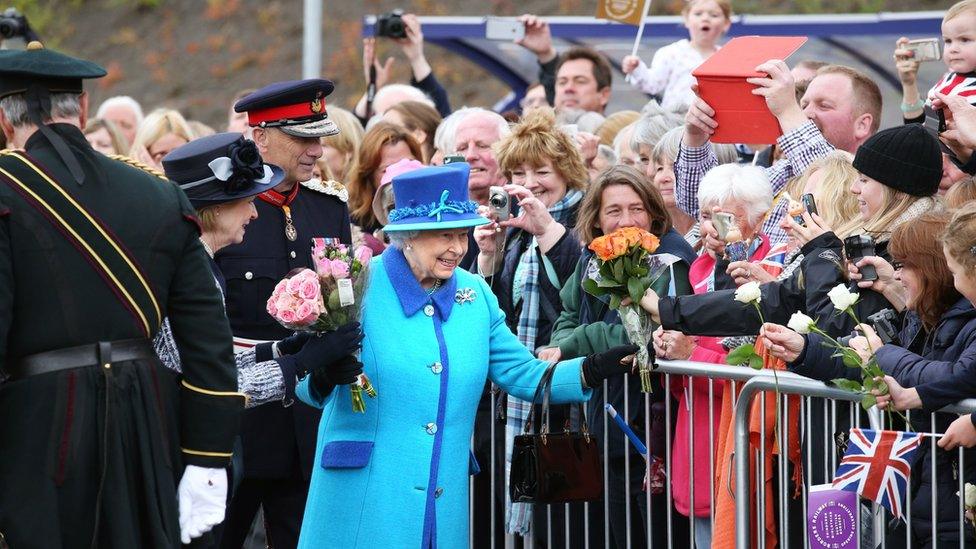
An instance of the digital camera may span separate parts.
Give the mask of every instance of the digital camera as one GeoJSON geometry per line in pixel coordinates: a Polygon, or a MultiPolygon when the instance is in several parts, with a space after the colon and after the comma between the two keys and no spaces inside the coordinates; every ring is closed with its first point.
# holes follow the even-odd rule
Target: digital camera
{"type": "Polygon", "coordinates": [[[397,39],[407,37],[405,25],[402,18],[403,10],[397,9],[391,12],[379,15],[376,20],[374,34],[377,37],[385,37],[397,39]]]}

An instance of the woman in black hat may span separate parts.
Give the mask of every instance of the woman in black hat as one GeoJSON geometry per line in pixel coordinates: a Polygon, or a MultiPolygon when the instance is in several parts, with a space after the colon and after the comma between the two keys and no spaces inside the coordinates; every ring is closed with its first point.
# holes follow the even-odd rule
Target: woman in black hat
{"type": "MultiPolygon", "coordinates": [[[[208,255],[215,280],[223,295],[226,291],[225,280],[213,258],[215,252],[226,246],[241,243],[244,239],[246,227],[258,215],[253,203],[259,194],[279,184],[285,175],[280,168],[264,163],[255,144],[238,133],[222,133],[195,140],[174,150],[161,160],[167,177],[181,187],[197,211],[201,230],[200,239],[208,255]]],[[[316,368],[332,365],[337,368],[346,367],[338,361],[359,347],[358,325],[349,325],[317,338],[309,338],[309,333],[298,333],[280,341],[259,344],[252,348],[237,353],[235,357],[238,371],[238,390],[247,396],[247,407],[292,398],[295,379],[316,368]]],[[[167,321],[154,341],[156,351],[165,366],[180,372],[179,352],[167,321]]]]}

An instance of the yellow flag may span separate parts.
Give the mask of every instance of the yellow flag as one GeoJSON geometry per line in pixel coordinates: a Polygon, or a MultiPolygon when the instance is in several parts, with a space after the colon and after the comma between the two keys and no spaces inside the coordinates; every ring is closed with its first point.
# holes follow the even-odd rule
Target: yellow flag
{"type": "Polygon", "coordinates": [[[595,17],[599,19],[607,19],[616,21],[622,23],[636,26],[640,25],[644,12],[644,1],[650,0],[598,0],[597,11],[595,17]]]}

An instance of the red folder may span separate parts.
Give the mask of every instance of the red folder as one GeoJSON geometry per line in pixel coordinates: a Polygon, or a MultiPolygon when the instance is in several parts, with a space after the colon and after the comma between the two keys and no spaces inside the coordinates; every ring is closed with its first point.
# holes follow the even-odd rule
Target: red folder
{"type": "Polygon", "coordinates": [[[768,110],[764,97],[751,93],[755,86],[746,82],[746,78],[767,76],[754,70],[756,66],[773,59],[785,60],[807,41],[807,37],[790,37],[746,36],[734,38],[692,72],[698,83],[699,96],[715,110],[715,119],[718,125],[710,140],[715,143],[774,144],[781,133],[778,121],[768,110]]]}

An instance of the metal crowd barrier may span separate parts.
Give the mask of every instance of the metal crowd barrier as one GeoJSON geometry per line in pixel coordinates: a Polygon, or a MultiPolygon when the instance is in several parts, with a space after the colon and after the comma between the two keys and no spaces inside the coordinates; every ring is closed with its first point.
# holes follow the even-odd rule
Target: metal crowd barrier
{"type": "MultiPolygon", "coordinates": [[[[834,439],[839,423],[846,419],[845,427],[860,427],[866,418],[868,428],[885,428],[884,416],[875,408],[864,414],[857,395],[790,372],[756,371],[746,367],[684,361],[659,361],[654,375],[663,375],[665,423],[664,449],[665,503],[652,504],[651,491],[643,491],[647,521],[639,508],[634,508],[630,482],[624,481],[625,513],[625,539],[614,539],[610,525],[611,484],[608,460],[610,442],[624,444],[625,437],[604,412],[604,481],[606,488],[603,501],[581,504],[583,527],[570,523],[571,505],[545,506],[546,526],[534,524],[528,537],[500,532],[497,523],[504,522],[505,508],[495,497],[490,509],[491,532],[488,540],[476,537],[474,512],[469,518],[472,547],[498,549],[621,547],[659,546],[633,539],[633,527],[643,523],[643,540],[662,538],[666,547],[696,547],[695,492],[695,482],[707,482],[712,499],[710,509],[711,537],[731,534],[715,530],[715,497],[717,488],[735,493],[735,548],[750,549],[754,547],[765,548],[765,496],[766,436],[765,422],[760,422],[759,453],[755,458],[756,478],[751,478],[750,419],[753,402],[759,399],[760,409],[766,410],[766,398],[776,398],[779,457],[773,465],[775,481],[774,506],[777,546],[799,548],[797,525],[790,523],[790,515],[801,511],[802,547],[808,549],[807,522],[807,498],[809,485],[830,483],[839,461],[834,439]],[[690,516],[684,517],[674,508],[671,479],[674,432],[674,397],[669,390],[674,375],[708,380],[708,479],[695,478],[694,421],[688,422],[690,516]],[[730,383],[732,396],[741,388],[732,405],[734,428],[734,455],[716,456],[716,421],[714,405],[724,397],[713,384],[719,380],[730,383]],[[789,424],[797,424],[802,447],[803,482],[799,503],[788,495],[793,490],[784,449],[789,449],[789,424]],[[732,459],[735,476],[734,486],[715,487],[715,473],[720,461],[732,459]],[[789,396],[800,397],[799,417],[791,417],[786,403],[789,396]],[[553,513],[563,514],[560,531],[553,532],[553,513]],[[755,491],[756,505],[741,505],[737,502],[750,502],[751,491],[755,491]],[[824,451],[814,456],[813,446],[817,446],[824,451]],[[602,529],[602,539],[590,539],[602,529]],[[595,515],[600,523],[593,523],[590,515],[595,515]]],[[[889,516],[876,504],[869,506],[861,498],[860,547],[913,547],[910,492],[905,505],[905,539],[885,539],[889,516]]],[[[644,444],[651,449],[651,395],[643,395],[638,403],[625,397],[622,413],[626,418],[634,405],[644,407],[644,444]]],[[[491,475],[491,493],[496,494],[507,485],[504,462],[493,458],[489,464],[481,464],[482,473],[491,475]]],[[[966,547],[968,532],[970,547],[976,546],[973,526],[965,517],[961,497],[958,512],[958,547],[966,547]]],[[[944,408],[941,412],[966,413],[976,411],[976,398],[944,408]]],[[[931,532],[938,532],[937,482],[932,482],[931,532]]],[[[494,445],[504,443],[497,430],[504,432],[504,424],[491,421],[492,456],[500,455],[494,445]]],[[[633,463],[630,451],[624,453],[624,479],[629,479],[633,467],[649,470],[649,464],[633,463]]],[[[958,449],[958,492],[963,495],[965,479],[964,450],[958,449]]],[[[690,413],[696,411],[694,389],[684,393],[690,413]]],[[[935,454],[942,451],[932,444],[928,450],[933,453],[931,479],[937,479],[935,454]]],[[[929,547],[952,546],[932,539],[929,547]]],[[[496,394],[491,394],[492,411],[497,409],[496,394]]],[[[936,416],[934,412],[929,423],[935,432],[936,416]]],[[[472,489],[471,510],[476,496],[472,489]]],[[[913,468],[912,475],[921,474],[913,468]]]]}

